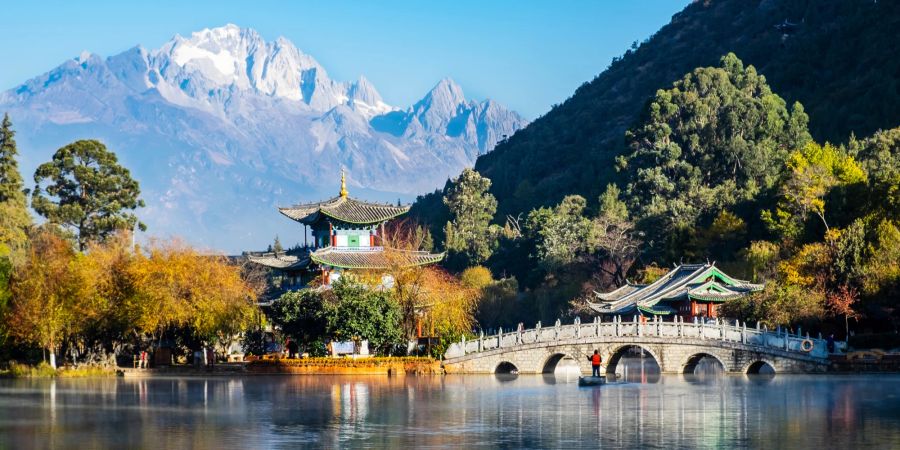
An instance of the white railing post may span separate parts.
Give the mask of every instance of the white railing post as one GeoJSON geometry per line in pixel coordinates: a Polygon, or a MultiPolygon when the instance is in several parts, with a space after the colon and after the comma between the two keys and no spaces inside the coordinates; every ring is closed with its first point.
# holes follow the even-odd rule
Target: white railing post
{"type": "Polygon", "coordinates": [[[784,332],[784,337],[783,348],[784,350],[788,350],[789,346],[789,336],[790,338],[789,330],[786,328],[784,332]]]}
{"type": "Polygon", "coordinates": [[[483,351],[483,345],[484,333],[482,329],[479,333],[478,347],[478,351],[481,352],[483,351]]]}
{"type": "Polygon", "coordinates": [[[467,354],[466,353],[466,339],[465,335],[463,335],[461,340],[461,344],[463,355],[467,354]]]}
{"type": "Polygon", "coordinates": [[[633,316],[633,323],[636,329],[636,335],[638,336],[642,336],[642,331],[640,322],[637,315],[633,316]]]}
{"type": "Polygon", "coordinates": [[[747,332],[746,327],[746,323],[745,321],[742,325],[741,330],[741,343],[746,345],[747,341],[746,334],[747,332]]]}
{"type": "Polygon", "coordinates": [[[497,348],[502,348],[502,335],[503,331],[501,326],[499,329],[498,327],[497,340],[497,348]]]}
{"type": "Polygon", "coordinates": [[[601,323],[600,316],[596,316],[595,319],[595,328],[596,326],[595,332],[595,334],[598,338],[601,334],[601,323]]]}

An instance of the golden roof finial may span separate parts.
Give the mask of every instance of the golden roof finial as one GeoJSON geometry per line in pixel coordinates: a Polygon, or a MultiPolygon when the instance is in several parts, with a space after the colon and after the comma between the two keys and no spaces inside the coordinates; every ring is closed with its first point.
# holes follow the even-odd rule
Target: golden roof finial
{"type": "Polygon", "coordinates": [[[348,192],[346,188],[345,174],[343,169],[342,168],[341,175],[341,184],[340,197],[346,198],[348,196],[348,192]]]}

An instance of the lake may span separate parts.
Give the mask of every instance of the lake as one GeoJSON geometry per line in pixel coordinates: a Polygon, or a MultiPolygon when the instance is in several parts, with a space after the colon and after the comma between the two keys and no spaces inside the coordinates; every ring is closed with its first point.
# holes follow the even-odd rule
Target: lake
{"type": "Polygon", "coordinates": [[[0,448],[264,448],[333,447],[412,448],[430,447],[513,448],[639,447],[654,448],[900,448],[900,375],[695,376],[644,374],[632,369],[628,382],[593,388],[579,388],[573,375],[369,377],[289,376],[0,380],[0,448]]]}

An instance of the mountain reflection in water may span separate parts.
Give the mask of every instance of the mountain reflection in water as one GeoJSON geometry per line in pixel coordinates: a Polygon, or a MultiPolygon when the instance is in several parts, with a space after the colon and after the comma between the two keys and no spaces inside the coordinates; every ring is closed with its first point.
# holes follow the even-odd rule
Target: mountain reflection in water
{"type": "Polygon", "coordinates": [[[596,388],[578,388],[575,375],[373,377],[299,376],[224,378],[0,380],[0,448],[169,448],[426,447],[594,447],[601,446],[682,448],[743,447],[900,448],[900,375],[742,376],[716,374],[706,369],[687,375],[665,375],[640,369],[640,361],[625,359],[626,380],[596,388]]]}

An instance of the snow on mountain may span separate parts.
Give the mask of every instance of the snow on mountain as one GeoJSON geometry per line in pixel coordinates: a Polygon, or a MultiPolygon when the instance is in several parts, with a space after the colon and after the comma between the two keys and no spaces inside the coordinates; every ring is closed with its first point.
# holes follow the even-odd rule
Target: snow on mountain
{"type": "Polygon", "coordinates": [[[460,87],[448,78],[440,81],[422,100],[405,109],[387,104],[364,76],[353,82],[333,81],[319,63],[283,37],[267,43],[255,30],[228,25],[176,37],[153,51],[139,46],[107,58],[85,53],[0,95],[0,111],[8,111],[16,127],[25,177],[58,148],[76,139],[99,138],[115,151],[140,182],[148,207],[138,213],[156,236],[179,235],[199,245],[230,251],[265,247],[278,233],[284,243],[303,240],[298,227],[276,214],[275,206],[333,196],[341,167],[348,169],[348,182],[357,195],[394,202],[438,187],[501,140],[526,124],[523,118],[493,101],[467,101],[460,87]]]}

